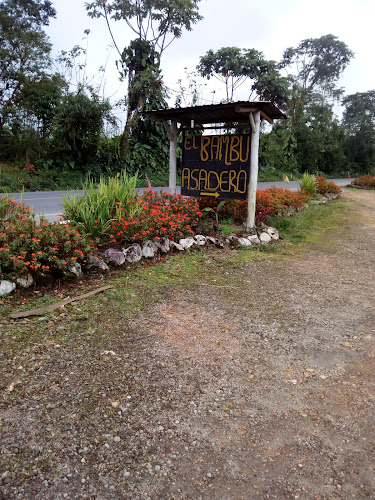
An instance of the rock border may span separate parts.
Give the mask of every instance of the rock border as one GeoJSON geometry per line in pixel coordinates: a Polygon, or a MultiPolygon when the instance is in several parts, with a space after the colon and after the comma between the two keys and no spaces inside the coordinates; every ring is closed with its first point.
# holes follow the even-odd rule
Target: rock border
{"type": "MultiPolygon", "coordinates": [[[[113,248],[107,248],[103,253],[101,258],[89,256],[85,262],[81,265],[78,263],[73,266],[63,275],[68,278],[81,278],[84,273],[103,273],[108,272],[110,268],[121,268],[127,265],[136,265],[142,260],[148,260],[153,259],[163,254],[167,254],[172,251],[177,251],[182,252],[190,249],[203,247],[204,246],[222,249],[227,245],[233,248],[248,247],[259,245],[265,245],[280,239],[279,233],[275,228],[261,224],[259,231],[252,231],[250,235],[245,233],[241,238],[233,235],[226,238],[222,238],[198,234],[193,237],[183,238],[176,242],[163,237],[153,240],[147,240],[141,244],[135,243],[121,250],[117,250],[113,248]]],[[[21,277],[18,277],[13,280],[0,280],[0,297],[8,295],[14,292],[17,288],[26,289],[32,286],[36,282],[30,273],[21,277]]]]}

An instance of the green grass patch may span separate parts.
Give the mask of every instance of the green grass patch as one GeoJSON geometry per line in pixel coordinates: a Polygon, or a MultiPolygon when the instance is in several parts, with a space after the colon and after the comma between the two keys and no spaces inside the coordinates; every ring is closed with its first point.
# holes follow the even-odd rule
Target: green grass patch
{"type": "Polygon", "coordinates": [[[299,245],[303,243],[318,243],[324,241],[327,232],[339,229],[346,225],[350,214],[352,204],[347,198],[342,198],[328,204],[322,205],[311,205],[306,209],[302,210],[291,217],[272,217],[268,224],[278,229],[286,244],[299,245]]]}

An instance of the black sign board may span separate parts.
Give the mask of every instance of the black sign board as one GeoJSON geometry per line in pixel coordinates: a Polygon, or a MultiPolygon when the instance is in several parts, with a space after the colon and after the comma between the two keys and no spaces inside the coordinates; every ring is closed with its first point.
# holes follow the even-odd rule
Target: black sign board
{"type": "Polygon", "coordinates": [[[247,199],[250,165],[250,135],[221,135],[219,136],[186,136],[183,143],[182,160],[181,194],[186,196],[218,198],[223,199],[247,199]]]}

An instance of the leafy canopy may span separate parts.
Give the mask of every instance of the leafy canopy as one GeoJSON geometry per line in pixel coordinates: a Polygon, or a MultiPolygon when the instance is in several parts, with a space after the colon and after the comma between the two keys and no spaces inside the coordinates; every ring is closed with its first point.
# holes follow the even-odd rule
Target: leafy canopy
{"type": "Polygon", "coordinates": [[[347,155],[350,161],[361,166],[363,171],[370,171],[374,168],[375,160],[375,89],[370,91],[353,94],[345,97],[342,102],[345,107],[343,115],[343,124],[346,138],[345,149],[347,155]]]}
{"type": "Polygon", "coordinates": [[[280,75],[275,62],[271,61],[265,59],[262,53],[254,49],[241,49],[237,47],[223,47],[215,52],[211,50],[201,57],[197,70],[200,75],[209,79],[213,77],[225,84],[226,90],[226,101],[232,101],[236,90],[246,81],[250,81],[249,99],[255,94],[259,99],[268,100],[281,104],[285,101],[287,89],[287,80],[280,75]]]}
{"type": "Polygon", "coordinates": [[[108,18],[114,19],[115,21],[124,20],[128,26],[137,36],[140,40],[148,40],[153,46],[159,50],[160,54],[172,43],[174,39],[181,37],[183,28],[191,31],[193,25],[203,18],[198,14],[198,3],[202,0],[113,0],[109,2],[106,0],[96,0],[93,2],[85,4],[89,17],[105,17],[108,24],[108,18]]]}
{"type": "Polygon", "coordinates": [[[48,25],[50,17],[55,17],[56,13],[49,0],[4,0],[0,5],[0,131],[8,120],[9,116],[13,113],[16,100],[26,82],[35,81],[41,78],[50,64],[49,55],[51,48],[48,38],[42,27],[48,25]]]}
{"type": "Polygon", "coordinates": [[[119,69],[121,78],[128,77],[128,93],[124,101],[127,107],[127,115],[126,122],[120,145],[121,157],[125,159],[130,137],[141,114],[144,109],[146,103],[156,99],[160,104],[163,100],[163,96],[160,66],[160,57],[164,50],[177,38],[181,37],[183,28],[190,31],[193,25],[202,18],[198,12],[198,4],[201,0],[97,0],[85,4],[89,16],[95,18],[104,17],[114,44],[120,56],[120,65],[119,69]],[[137,37],[131,44],[122,51],[114,38],[110,24],[110,19],[117,21],[124,21],[137,37]]]}
{"type": "Polygon", "coordinates": [[[283,58],[280,64],[280,68],[294,67],[296,71],[295,79],[302,88],[311,91],[318,88],[332,92],[337,81],[344,69],[346,68],[354,54],[345,43],[341,41],[334,35],[329,34],[318,38],[312,38],[303,40],[296,48],[290,47],[284,51],[283,58]]]}

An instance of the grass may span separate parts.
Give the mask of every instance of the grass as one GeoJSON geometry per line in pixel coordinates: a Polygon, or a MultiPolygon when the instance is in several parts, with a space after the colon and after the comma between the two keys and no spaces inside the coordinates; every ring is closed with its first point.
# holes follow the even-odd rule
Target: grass
{"type": "Polygon", "coordinates": [[[269,225],[276,227],[284,239],[286,244],[290,246],[300,245],[304,243],[317,243],[322,242],[326,238],[327,232],[341,228],[345,225],[347,220],[350,220],[351,202],[345,198],[341,198],[331,203],[323,205],[312,205],[291,217],[274,217],[269,221],[269,225]]]}

